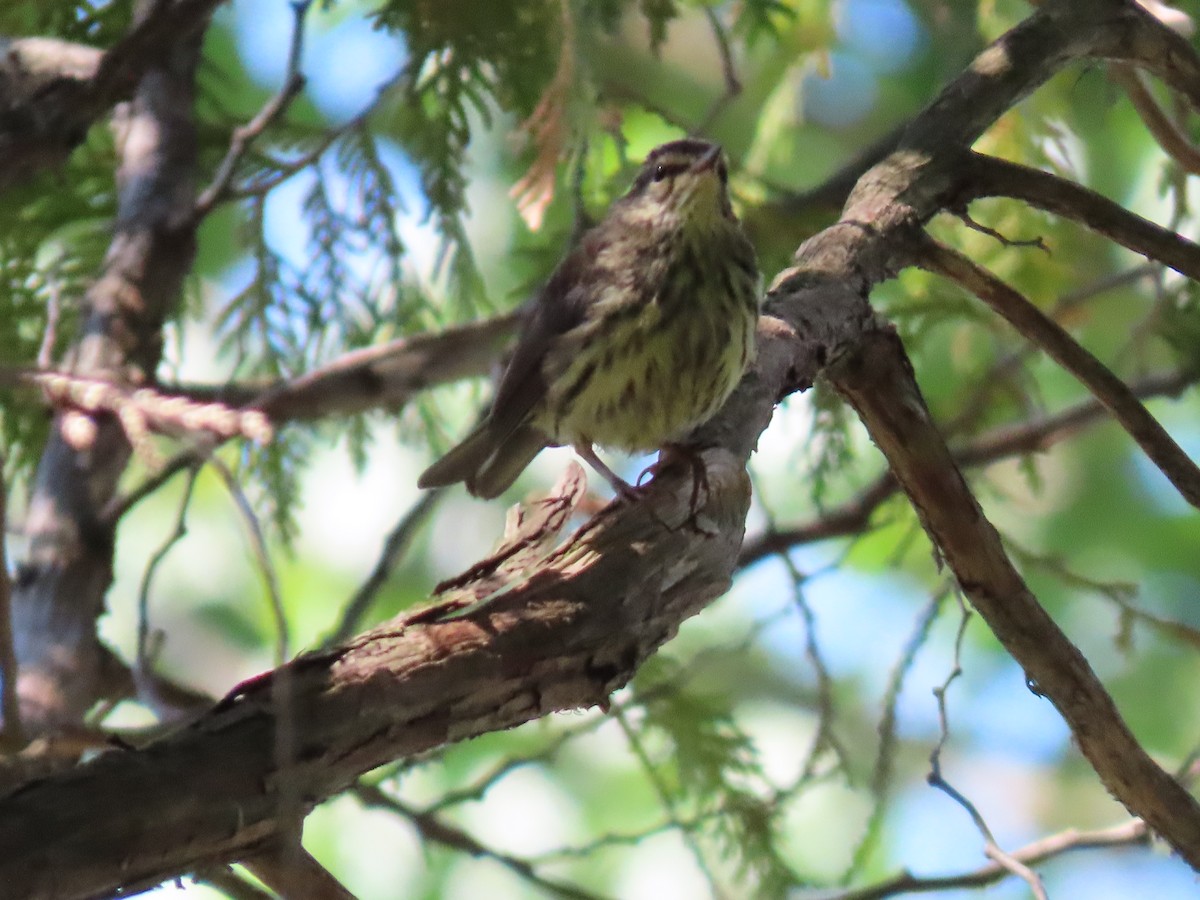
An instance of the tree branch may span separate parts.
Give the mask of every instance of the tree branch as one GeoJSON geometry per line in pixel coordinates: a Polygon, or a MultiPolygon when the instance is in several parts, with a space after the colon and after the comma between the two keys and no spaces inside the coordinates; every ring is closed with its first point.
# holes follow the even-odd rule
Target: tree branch
{"type": "Polygon", "coordinates": [[[0,883],[22,896],[81,897],[252,854],[288,828],[290,796],[310,805],[346,788],[361,773],[382,763],[559,710],[603,703],[684,620],[726,589],[738,556],[750,495],[744,465],[780,397],[809,384],[823,368],[859,412],[966,595],[1040,692],[1054,702],[1107,789],[1200,869],[1200,806],[1141,749],[1085,660],[1038,604],[1007,557],[929,417],[897,336],[872,313],[866,294],[905,263],[904,251],[953,185],[962,152],[992,121],[1073,58],[1128,55],[1132,33],[1146,30],[1146,16],[1135,5],[1117,0],[1051,0],[980,56],[909,128],[900,148],[859,180],[839,223],[804,243],[793,266],[775,279],[769,309],[760,324],[758,360],[720,415],[697,432],[709,478],[704,505],[694,510],[692,466],[663,469],[639,502],[608,508],[556,549],[551,536],[571,514],[572,502],[554,499],[537,507],[503,551],[443,586],[430,608],[406,614],[336,650],[303,656],[282,669],[247,682],[195,723],[139,751],[112,751],[73,771],[27,785],[0,800],[0,883]],[[280,677],[288,679],[291,701],[288,721],[281,720],[274,689],[280,677]],[[296,751],[281,761],[275,751],[278,730],[287,728],[296,751]],[[704,527],[681,527],[693,517],[704,527]]]}
{"type": "Polygon", "coordinates": [[[348,787],[360,774],[391,759],[415,754],[471,735],[509,727],[554,711],[601,704],[689,616],[727,588],[750,498],[743,460],[719,449],[704,453],[710,475],[703,530],[681,526],[691,515],[692,473],[686,464],[661,475],[642,502],[608,509],[556,550],[550,543],[584,493],[577,481],[567,497],[539,505],[510,539],[510,549],[445,587],[427,609],[406,614],[338,649],[302,656],[281,670],[245,683],[198,721],[140,751],[113,751],[69,773],[32,783],[0,800],[0,883],[19,897],[83,897],[254,854],[283,829],[278,800],[282,782],[308,805],[348,787]],[[281,722],[274,687],[283,674],[290,680],[293,702],[288,727],[297,745],[290,763],[281,764],[273,750],[281,722]],[[178,797],[190,798],[181,811],[178,797]]]}
{"type": "Polygon", "coordinates": [[[949,278],[980,298],[1011,324],[1028,340],[1037,345],[1074,376],[1106,407],[1187,501],[1200,508],[1200,470],[1125,384],[1100,361],[1070,337],[1066,331],[1015,290],[960,253],[926,236],[920,248],[918,263],[929,270],[949,278]]]}
{"type": "Polygon", "coordinates": [[[173,48],[195,36],[222,0],[155,0],[124,37],[103,53],[92,48],[47,38],[24,38],[0,42],[0,156],[5,161],[0,170],[0,191],[41,169],[60,164],[84,138],[91,125],[120,101],[131,96],[144,74],[167,61],[173,48]]]}
{"type": "Polygon", "coordinates": [[[1144,82],[1141,75],[1132,66],[1117,64],[1110,68],[1110,78],[1123,88],[1143,123],[1162,149],[1186,171],[1195,174],[1200,174],[1200,152],[1191,141],[1166,115],[1144,82]]]}
{"type": "MultiPolygon", "coordinates": [[[[151,378],[161,353],[161,325],[178,296],[194,254],[194,231],[189,227],[196,141],[191,114],[201,33],[187,16],[170,25],[169,51],[156,45],[150,58],[163,62],[145,66],[135,97],[122,119],[119,139],[118,210],[105,267],[84,298],[83,332],[72,348],[67,368],[81,376],[136,385],[151,378]]],[[[24,723],[36,733],[59,725],[75,725],[107,689],[103,676],[105,652],[94,631],[112,575],[113,527],[100,520],[100,511],[112,496],[130,453],[129,441],[116,415],[73,412],[57,415],[36,475],[25,530],[29,551],[19,566],[13,601],[13,621],[20,672],[18,683],[24,723]]],[[[165,32],[164,14],[201,7],[197,1],[154,4],[126,41],[137,42],[165,32]]],[[[114,84],[123,70],[119,54],[102,64],[95,79],[114,84]]]]}
{"type": "MultiPolygon", "coordinates": [[[[1090,398],[1053,414],[997,427],[952,450],[954,461],[963,468],[983,466],[1016,456],[1044,451],[1088,426],[1108,419],[1108,410],[1100,401],[1090,398]]],[[[900,487],[889,469],[847,501],[822,513],[810,522],[796,526],[774,529],[747,540],[739,558],[739,567],[748,566],[766,557],[804,544],[858,534],[866,530],[876,509],[899,491],[900,487]]],[[[1200,377],[1186,372],[1174,372],[1147,377],[1128,387],[1135,396],[1142,399],[1166,396],[1177,396],[1200,377]]]]}
{"type": "Polygon", "coordinates": [[[12,616],[12,583],[10,578],[6,552],[7,520],[6,510],[7,488],[4,477],[4,457],[0,454],[0,752],[16,753],[25,745],[24,729],[22,725],[17,690],[18,661],[15,653],[12,616]]]}
{"type": "Polygon", "coordinates": [[[953,207],[985,196],[1007,196],[1080,223],[1115,242],[1149,258],[1161,262],[1192,280],[1200,280],[1200,246],[1172,231],[1145,220],[1095,192],[1061,177],[1019,164],[972,152],[962,160],[962,177],[957,194],[950,202],[953,207]]]}
{"type": "Polygon", "coordinates": [[[927,412],[897,336],[881,328],[826,373],[861,416],[912,501],[921,520],[966,595],[999,640],[1025,672],[1032,690],[1052,701],[1070,727],[1078,746],[1110,792],[1170,841],[1193,867],[1200,867],[1200,805],[1141,748],[1087,662],[1038,603],[1006,555],[999,536],[966,485],[927,412]],[[903,384],[903,393],[880,388],[903,384]]]}
{"type": "MultiPolygon", "coordinates": [[[[904,872],[876,884],[828,895],[825,900],[879,900],[908,894],[981,887],[996,883],[1013,874],[998,862],[992,862],[973,871],[952,875],[923,877],[904,872]]],[[[1029,867],[1075,850],[1143,845],[1150,844],[1151,836],[1145,822],[1139,819],[1133,819],[1125,823],[1103,830],[1083,832],[1071,830],[1048,836],[1012,852],[1010,856],[1029,867]]]]}

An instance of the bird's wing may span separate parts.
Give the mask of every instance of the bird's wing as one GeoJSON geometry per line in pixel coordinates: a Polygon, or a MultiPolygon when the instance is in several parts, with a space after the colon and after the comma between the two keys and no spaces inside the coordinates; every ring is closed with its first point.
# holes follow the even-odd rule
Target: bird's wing
{"type": "Polygon", "coordinates": [[[575,249],[563,260],[539,293],[530,317],[519,339],[513,355],[501,379],[488,419],[492,434],[501,441],[526,423],[531,413],[548,391],[542,364],[556,337],[567,332],[582,322],[588,298],[588,283],[598,248],[598,242],[594,232],[589,232],[575,249]]]}

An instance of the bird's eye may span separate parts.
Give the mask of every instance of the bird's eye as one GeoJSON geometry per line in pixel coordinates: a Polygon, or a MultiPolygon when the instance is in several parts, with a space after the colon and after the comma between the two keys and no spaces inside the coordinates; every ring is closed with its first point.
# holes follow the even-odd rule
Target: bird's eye
{"type": "Polygon", "coordinates": [[[727,183],[728,179],[728,171],[725,163],[723,160],[718,164],[717,171],[718,177],[722,183],[727,183]]]}
{"type": "Polygon", "coordinates": [[[653,181],[659,182],[665,179],[669,173],[667,167],[662,164],[656,166],[653,175],[653,181]]]}

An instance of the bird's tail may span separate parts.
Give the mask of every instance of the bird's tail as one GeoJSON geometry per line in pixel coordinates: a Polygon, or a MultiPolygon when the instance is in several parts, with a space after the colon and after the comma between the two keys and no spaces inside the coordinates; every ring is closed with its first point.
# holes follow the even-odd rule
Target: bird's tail
{"type": "Polygon", "coordinates": [[[527,424],[499,439],[491,422],[485,421],[461,442],[423,472],[418,480],[418,486],[423,489],[450,485],[461,481],[465,482],[471,494],[484,499],[496,497],[509,487],[532,460],[548,444],[547,437],[539,430],[527,424]]]}

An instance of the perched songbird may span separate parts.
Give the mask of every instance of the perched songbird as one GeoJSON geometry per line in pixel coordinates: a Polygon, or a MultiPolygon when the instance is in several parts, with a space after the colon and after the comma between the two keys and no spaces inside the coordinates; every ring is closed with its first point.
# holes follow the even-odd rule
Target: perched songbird
{"type": "Polygon", "coordinates": [[[559,265],[538,296],[485,419],[468,437],[420,475],[419,486],[425,489],[464,481],[472,495],[489,499],[503,492],[545,446],[570,445],[622,494],[633,490],[596,456],[591,445],[631,452],[648,452],[679,441],[721,407],[753,359],[760,293],[756,255],[731,207],[727,186],[727,165],[719,145],[688,138],[658,146],[649,155],[631,187],[559,265]]]}

